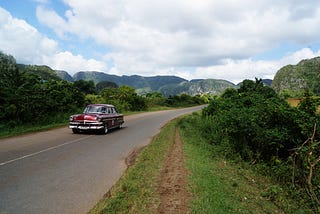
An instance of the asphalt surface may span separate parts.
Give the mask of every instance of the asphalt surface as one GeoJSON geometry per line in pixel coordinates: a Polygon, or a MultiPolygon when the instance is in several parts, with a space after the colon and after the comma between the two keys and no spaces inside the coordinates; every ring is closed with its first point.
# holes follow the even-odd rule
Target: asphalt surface
{"type": "Polygon", "coordinates": [[[175,110],[144,113],[125,117],[124,128],[111,131],[106,135],[84,134],[73,134],[67,127],[10,138],[0,140],[0,213],[12,214],[21,213],[25,214],[50,213],[75,213],[79,214],[88,212],[118,180],[126,169],[125,158],[134,149],[148,144],[152,139],[168,121],[181,115],[202,109],[203,105],[198,107],[175,110]]]}

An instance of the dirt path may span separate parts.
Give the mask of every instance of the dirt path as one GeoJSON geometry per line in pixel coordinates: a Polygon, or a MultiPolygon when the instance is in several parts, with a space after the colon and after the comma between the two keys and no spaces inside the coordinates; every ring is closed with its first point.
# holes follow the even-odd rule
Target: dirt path
{"type": "Polygon", "coordinates": [[[160,182],[158,190],[160,195],[160,204],[158,208],[157,213],[178,213],[182,214],[185,213],[189,213],[188,208],[188,201],[191,197],[191,194],[187,190],[187,185],[186,178],[188,173],[185,167],[184,158],[182,147],[182,142],[180,138],[179,131],[180,130],[176,129],[175,143],[171,147],[170,151],[167,157],[163,168],[160,175],[160,182]]]}

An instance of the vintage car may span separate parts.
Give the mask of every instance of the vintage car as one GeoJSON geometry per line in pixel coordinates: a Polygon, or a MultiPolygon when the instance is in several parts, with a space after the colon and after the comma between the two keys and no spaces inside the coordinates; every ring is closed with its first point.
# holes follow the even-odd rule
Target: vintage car
{"type": "Polygon", "coordinates": [[[121,128],[124,122],[124,118],[123,114],[117,113],[116,109],[113,105],[105,104],[91,104],[87,106],[82,114],[74,115],[70,116],[69,123],[69,127],[75,134],[84,131],[94,130],[102,134],[106,134],[110,129],[117,128],[121,128]]]}

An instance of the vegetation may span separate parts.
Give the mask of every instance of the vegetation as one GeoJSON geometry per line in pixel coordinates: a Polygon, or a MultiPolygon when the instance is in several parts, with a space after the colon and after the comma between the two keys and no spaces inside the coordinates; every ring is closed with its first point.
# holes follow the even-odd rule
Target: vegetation
{"type": "Polygon", "coordinates": [[[55,71],[50,68],[51,67],[45,66],[31,65],[17,64],[17,68],[22,72],[35,74],[35,75],[40,77],[40,79],[45,80],[61,80],[60,78],[55,71]]]}
{"type": "Polygon", "coordinates": [[[10,128],[23,123],[36,123],[56,116],[62,113],[71,112],[84,105],[84,95],[77,90],[73,85],[74,84],[64,81],[43,79],[33,72],[28,72],[32,67],[20,70],[13,57],[1,54],[0,59],[0,121],[6,121],[6,126],[10,128]]]}
{"type": "Polygon", "coordinates": [[[217,95],[221,94],[225,89],[230,88],[237,88],[235,87],[237,86],[230,82],[224,80],[208,79],[201,79],[197,80],[185,81],[179,84],[168,84],[160,88],[159,91],[163,93],[166,97],[167,96],[184,93],[188,94],[193,96],[199,94],[205,94],[207,93],[217,95]]]}
{"type": "Polygon", "coordinates": [[[102,92],[100,91],[106,88],[118,88],[118,85],[116,83],[108,81],[103,81],[96,84],[96,91],[97,93],[102,92]]]}
{"type": "Polygon", "coordinates": [[[276,183],[271,177],[267,177],[258,173],[257,167],[252,167],[252,165],[241,161],[235,161],[225,156],[226,145],[215,145],[210,143],[203,133],[203,129],[207,124],[203,124],[203,118],[199,112],[170,122],[137,157],[135,162],[112,188],[108,193],[90,212],[91,214],[96,213],[152,213],[159,205],[160,196],[157,188],[159,184],[159,176],[166,157],[169,150],[174,142],[177,127],[180,127],[180,131],[183,142],[186,164],[189,173],[187,185],[193,196],[190,205],[190,213],[309,213],[313,211],[304,206],[306,203],[301,204],[301,200],[295,200],[289,197],[289,193],[281,185],[276,183]]]}
{"type": "Polygon", "coordinates": [[[152,108],[161,106],[170,107],[180,107],[201,104],[207,101],[209,97],[194,97],[183,94],[175,97],[165,98],[162,94],[141,96],[136,93],[135,89],[125,85],[118,87],[115,83],[109,82],[101,82],[96,85],[93,81],[78,80],[72,83],[61,79],[58,76],[53,70],[46,66],[25,65],[17,64],[13,57],[0,52],[0,122],[0,136],[7,136],[22,130],[29,130],[33,126],[35,130],[39,130],[41,126],[66,124],[68,121],[68,115],[78,113],[82,111],[85,105],[92,103],[105,103],[114,104],[120,112],[137,111],[144,111],[152,108]]]}
{"type": "Polygon", "coordinates": [[[194,114],[183,118],[179,123],[181,134],[183,140],[186,159],[186,165],[190,174],[188,187],[189,185],[191,193],[194,197],[190,205],[191,213],[296,213],[303,212],[308,210],[301,208],[300,201],[296,201],[291,199],[286,191],[278,184],[271,179],[258,173],[253,166],[241,161],[235,161],[226,156],[225,151],[227,147],[223,144],[219,145],[211,144],[203,134],[202,128],[207,126],[203,123],[203,119],[199,113],[194,114]]]}
{"type": "Polygon", "coordinates": [[[286,101],[281,99],[272,89],[262,84],[260,80],[252,81],[246,80],[238,90],[232,89],[227,90],[220,97],[213,100],[205,110],[202,123],[203,135],[212,145],[223,146],[225,157],[233,157],[233,159],[240,159],[260,167],[264,173],[270,175],[289,189],[295,197],[304,201],[304,205],[310,207],[315,211],[319,211],[320,205],[319,201],[320,189],[320,172],[319,174],[320,160],[319,128],[318,126],[320,117],[316,113],[317,101],[307,94],[305,99],[299,104],[298,108],[290,107],[286,101]]]}
{"type": "Polygon", "coordinates": [[[303,60],[296,65],[289,65],[285,66],[279,70],[276,74],[272,83],[272,87],[274,88],[277,93],[284,97],[303,97],[304,92],[307,88],[311,93],[316,95],[320,95],[320,78],[319,74],[320,66],[320,57],[315,57],[317,58],[303,60]]]}
{"type": "Polygon", "coordinates": [[[154,138],[151,144],[142,151],[137,158],[134,165],[130,167],[116,184],[109,192],[107,197],[103,199],[91,210],[90,214],[97,213],[152,213],[153,206],[157,207],[159,200],[159,195],[157,195],[157,185],[161,167],[162,166],[169,148],[174,143],[176,126],[177,120],[169,124],[162,129],[161,133],[154,138]]]}
{"type": "Polygon", "coordinates": [[[97,86],[101,82],[111,82],[119,86],[125,85],[134,88],[139,95],[145,95],[148,93],[158,92],[162,93],[166,97],[171,95],[173,96],[181,94],[187,94],[193,96],[199,94],[219,94],[229,87],[236,88],[237,86],[230,82],[224,80],[212,79],[200,79],[188,81],[188,80],[179,77],[173,76],[159,76],[145,77],[136,75],[128,76],[120,76],[112,75],[101,72],[90,71],[84,72],[84,71],[76,73],[73,77],[61,71],[57,71],[60,77],[66,80],[71,81],[80,81],[78,80],[93,81],[97,86]]]}
{"type": "Polygon", "coordinates": [[[145,77],[136,75],[128,76],[120,76],[107,74],[102,72],[89,71],[87,72],[79,72],[75,74],[73,78],[75,81],[79,80],[94,81],[96,84],[100,82],[107,81],[116,83],[118,86],[127,85],[136,89],[143,88],[149,88],[149,92],[153,91],[158,90],[161,86],[169,84],[178,84],[184,81],[186,81],[185,79],[173,76],[163,76],[145,77]]]}
{"type": "MultiPolygon", "coordinates": [[[[159,92],[148,92],[143,96],[139,95],[132,87],[125,85],[120,86],[108,83],[96,85],[94,81],[77,80],[73,83],[58,78],[48,66],[33,66],[19,65],[12,56],[0,53],[0,136],[8,135],[19,130],[42,126],[48,128],[47,124],[66,124],[69,115],[81,111],[86,104],[93,103],[107,103],[114,104],[120,112],[131,111],[140,111],[158,107],[182,107],[196,105],[210,102],[209,106],[203,110],[203,116],[195,115],[190,119],[180,123],[182,128],[185,141],[189,142],[186,148],[190,162],[189,168],[197,178],[192,177],[195,193],[198,197],[193,205],[195,210],[199,210],[215,200],[215,207],[221,207],[221,212],[241,212],[248,208],[240,202],[241,192],[238,199],[231,198],[227,193],[239,186],[240,182],[231,180],[226,177],[228,171],[235,173],[232,177],[238,177],[238,173],[248,173],[252,176],[251,172],[240,170],[243,165],[256,169],[269,177],[274,183],[270,187],[262,186],[262,195],[286,212],[290,212],[294,209],[304,212],[312,211],[320,213],[320,143],[319,139],[320,129],[320,117],[317,111],[319,100],[313,96],[319,93],[319,80],[315,75],[320,57],[310,61],[303,61],[298,65],[303,67],[288,66],[285,70],[286,83],[295,82],[299,91],[291,91],[291,88],[284,88],[280,80],[276,80],[273,86],[281,95],[279,96],[272,88],[265,86],[261,80],[251,81],[246,79],[239,88],[227,88],[221,96],[204,95],[192,96],[185,94],[166,96],[159,92]],[[301,96],[303,88],[303,97],[297,107],[291,107],[282,97],[289,97],[294,94],[301,96]],[[221,160],[233,163],[222,168],[226,174],[217,176],[221,160]],[[286,198],[293,198],[302,203],[300,207],[295,206],[295,203],[287,202],[286,198]],[[300,72],[296,73],[286,73],[288,68],[300,72]],[[196,189],[202,185],[206,188],[196,189]],[[235,207],[227,206],[234,203],[235,207]],[[193,134],[189,133],[188,129],[192,130],[193,134]],[[217,192],[204,192],[208,190],[217,192]]],[[[137,172],[133,169],[128,170],[129,180],[116,187],[116,192],[110,204],[103,204],[104,209],[125,212],[118,209],[118,205],[123,206],[125,211],[129,208],[135,212],[140,209],[149,207],[144,203],[153,203],[157,200],[154,195],[154,179],[167,147],[171,141],[169,129],[161,138],[160,142],[155,144],[140,157],[140,165],[133,168],[142,168],[137,172]],[[138,203],[128,198],[132,196],[141,199],[138,203]],[[151,166],[150,171],[147,165],[151,166]],[[130,182],[135,179],[134,183],[130,182]]],[[[243,190],[255,195],[260,187],[255,187],[251,190],[243,190]]],[[[148,80],[144,79],[139,84],[143,85],[148,80]]],[[[150,78],[151,81],[157,82],[157,78],[150,78]]],[[[173,77],[172,82],[181,80],[173,77]]],[[[266,211],[270,208],[261,208],[266,211]]],[[[133,77],[140,80],[139,76],[133,77]]]]}

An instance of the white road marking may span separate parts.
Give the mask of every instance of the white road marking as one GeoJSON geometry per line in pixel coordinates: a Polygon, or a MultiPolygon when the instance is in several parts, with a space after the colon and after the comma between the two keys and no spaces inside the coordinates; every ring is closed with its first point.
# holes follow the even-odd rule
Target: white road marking
{"type": "Polygon", "coordinates": [[[1,163],[0,162],[0,166],[3,166],[10,163],[20,160],[30,157],[46,152],[57,148],[71,144],[91,137],[92,136],[88,136],[78,139],[62,144],[52,147],[50,147],[46,149],[33,153],[27,155],[14,159],[1,163]]]}

